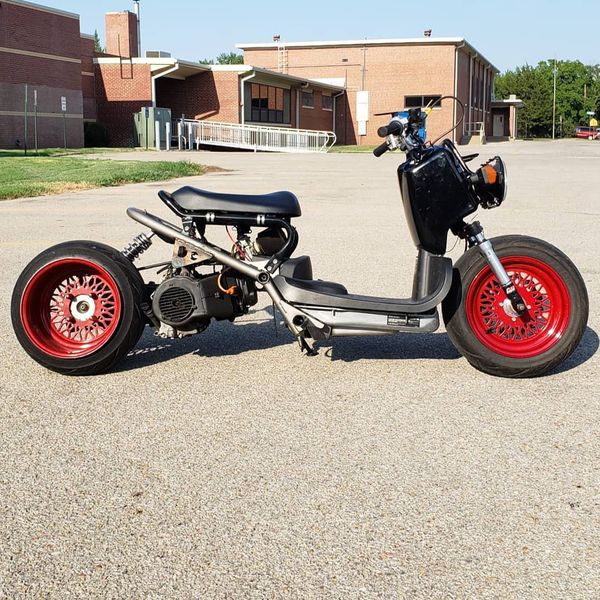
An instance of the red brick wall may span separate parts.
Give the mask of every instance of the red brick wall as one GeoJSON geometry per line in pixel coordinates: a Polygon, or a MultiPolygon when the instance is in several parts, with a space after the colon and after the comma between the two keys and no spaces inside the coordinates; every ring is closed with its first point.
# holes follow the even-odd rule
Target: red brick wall
{"type": "MultiPolygon", "coordinates": [[[[400,110],[405,106],[404,97],[412,95],[438,95],[452,94],[454,89],[454,45],[427,45],[393,46],[368,46],[365,51],[360,47],[288,48],[288,74],[307,78],[346,77],[348,99],[339,98],[336,114],[336,131],[339,143],[380,143],[376,131],[378,127],[387,122],[387,117],[376,117],[373,113],[400,110]],[[369,107],[369,118],[366,136],[357,137],[356,108],[356,91],[361,89],[370,90],[369,107]],[[363,59],[364,63],[364,89],[363,84],[363,59]]],[[[433,111],[428,120],[428,132],[430,140],[451,127],[453,110],[451,101],[444,101],[442,109],[433,111]]],[[[244,59],[246,63],[273,69],[277,69],[277,49],[245,50],[244,59]]]]}
{"type": "Polygon", "coordinates": [[[76,59],[80,59],[80,36],[79,19],[3,2],[0,2],[0,47],[7,47],[36,52],[58,55],[76,59]]]}
{"type": "Polygon", "coordinates": [[[63,146],[63,125],[67,124],[67,146],[76,147],[83,145],[81,50],[79,19],[34,8],[0,1],[0,46],[9,50],[0,50],[0,108],[4,113],[0,118],[0,147],[14,148],[18,139],[22,147],[26,141],[30,148],[34,143],[34,91],[38,92],[37,118],[38,141],[40,147],[63,146]],[[25,140],[25,83],[28,87],[28,139],[25,140]],[[67,117],[65,121],[61,111],[61,96],[67,97],[67,117]],[[35,55],[18,54],[22,51],[36,53],[35,55]]]}
{"type": "Polygon", "coordinates": [[[239,75],[235,72],[217,71],[211,72],[207,71],[183,80],[160,78],[156,81],[157,105],[164,108],[171,108],[173,119],[181,117],[184,113],[186,118],[203,119],[233,123],[240,123],[239,75]]]}
{"type": "Polygon", "coordinates": [[[134,64],[125,61],[121,64],[97,64],[95,72],[98,121],[108,128],[111,138],[111,146],[132,146],[134,142],[133,121],[133,114],[140,111],[142,107],[151,105],[152,99],[151,77],[150,66],[134,64]]]}
{"type": "Polygon", "coordinates": [[[83,97],[83,111],[84,119],[89,120],[97,120],[97,115],[96,96],[94,66],[93,60],[95,52],[95,44],[94,40],[86,37],[81,37],[81,55],[82,59],[81,70],[81,86],[83,97]]]}
{"type": "MultiPolygon", "coordinates": [[[[478,58],[471,58],[467,51],[461,48],[458,52],[458,96],[465,106],[465,120],[459,131],[466,130],[468,123],[484,122],[487,135],[491,135],[492,126],[491,113],[491,99],[493,74],[486,64],[478,58]],[[477,79],[480,83],[479,87],[477,79]]],[[[460,108],[456,114],[460,118],[460,108]]]]}
{"type": "MultiPolygon", "coordinates": [[[[331,131],[333,126],[333,115],[332,111],[322,109],[322,90],[313,89],[314,108],[302,107],[302,99],[300,96],[300,117],[299,122],[295,124],[298,128],[305,129],[322,130],[331,131]]],[[[297,93],[301,94],[303,90],[299,89],[297,93]]]]}
{"type": "Polygon", "coordinates": [[[106,50],[107,54],[129,58],[138,56],[138,47],[137,18],[135,14],[128,11],[117,13],[112,12],[106,14],[105,18],[106,32],[106,50]]]}

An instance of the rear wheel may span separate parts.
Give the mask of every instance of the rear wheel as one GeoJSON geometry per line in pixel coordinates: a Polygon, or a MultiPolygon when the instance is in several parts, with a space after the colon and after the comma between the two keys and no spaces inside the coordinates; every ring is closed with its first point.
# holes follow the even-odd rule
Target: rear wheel
{"type": "Polygon", "coordinates": [[[443,313],[448,333],[454,345],[476,369],[495,375],[507,377],[531,377],[541,375],[555,367],[571,355],[579,343],[586,327],[589,309],[587,292],[580,273],[567,256],[553,246],[541,240],[522,236],[503,236],[492,240],[493,247],[527,307],[527,311],[519,317],[493,274],[487,262],[474,247],[459,259],[455,265],[453,286],[443,304],[443,313]]]}
{"type": "Polygon", "coordinates": [[[89,375],[108,370],[134,346],[143,332],[144,320],[140,307],[144,297],[144,284],[139,274],[116,249],[93,242],[68,242],[45,250],[27,266],[17,281],[12,297],[11,316],[16,335],[26,352],[36,361],[47,368],[69,375],[89,375]]]}

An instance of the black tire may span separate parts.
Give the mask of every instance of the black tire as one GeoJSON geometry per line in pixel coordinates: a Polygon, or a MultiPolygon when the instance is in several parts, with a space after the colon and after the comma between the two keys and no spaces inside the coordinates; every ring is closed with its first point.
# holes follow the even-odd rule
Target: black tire
{"type": "Polygon", "coordinates": [[[524,298],[532,308],[524,319],[509,313],[511,309],[503,291],[493,277],[487,262],[476,248],[472,248],[455,263],[452,287],[442,306],[447,332],[456,349],[478,370],[497,376],[519,378],[540,376],[556,367],[571,355],[580,342],[587,324],[589,305],[586,287],[578,270],[566,255],[550,244],[538,239],[517,235],[497,237],[491,240],[494,248],[524,298]]]}
{"type": "Polygon", "coordinates": [[[11,300],[11,317],[16,336],[24,349],[36,362],[49,369],[68,375],[93,375],[109,370],[133,348],[142,334],[146,319],[140,307],[145,299],[145,285],[137,270],[120,252],[104,244],[88,241],[71,241],[54,246],[44,251],[29,263],[17,280],[11,300]],[[102,297],[95,301],[98,307],[108,297],[110,309],[103,313],[98,308],[102,321],[98,326],[91,323],[97,319],[96,314],[78,314],[78,320],[63,309],[74,299],[65,289],[58,293],[69,276],[75,277],[71,281],[82,283],[81,273],[91,273],[99,282],[102,297]],[[76,333],[59,334],[57,326],[50,325],[58,313],[65,324],[61,328],[68,331],[71,322],[76,333]],[[62,305],[59,310],[56,306],[56,297],[62,305]]]}

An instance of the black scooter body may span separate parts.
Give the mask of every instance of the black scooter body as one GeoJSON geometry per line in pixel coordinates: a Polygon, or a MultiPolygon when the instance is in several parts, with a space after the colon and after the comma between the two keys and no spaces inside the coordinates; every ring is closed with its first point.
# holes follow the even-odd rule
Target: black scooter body
{"type": "Polygon", "coordinates": [[[406,219],[415,245],[433,254],[442,255],[446,252],[447,238],[448,232],[468,215],[476,211],[478,204],[477,199],[469,188],[465,175],[467,168],[452,146],[446,144],[427,149],[418,161],[408,160],[399,166],[398,175],[406,219]]]}

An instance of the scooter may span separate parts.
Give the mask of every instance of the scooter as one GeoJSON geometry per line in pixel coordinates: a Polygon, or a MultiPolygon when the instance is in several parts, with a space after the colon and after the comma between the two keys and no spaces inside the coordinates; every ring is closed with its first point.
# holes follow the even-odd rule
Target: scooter
{"type": "Polygon", "coordinates": [[[487,239],[479,222],[464,221],[480,207],[490,209],[502,205],[506,194],[506,170],[501,157],[494,157],[472,172],[466,164],[478,155],[461,156],[452,140],[427,145],[417,134],[423,124],[422,109],[412,109],[403,118],[395,117],[377,132],[386,140],[374,150],[375,157],[393,149],[406,152],[406,160],[397,169],[406,218],[418,252],[411,297],[402,299],[350,294],[343,284],[314,279],[309,256],[292,257],[299,236],[291,221],[302,214],[297,197],[287,190],[263,195],[221,194],[185,186],[171,193],[160,190],[159,197],[181,220],[180,227],[138,208],[128,208],[127,215],[153,232],[139,234],[120,252],[99,242],[71,241],[44,250],[24,269],[15,286],[11,308],[14,330],[26,353],[43,366],[67,375],[89,375],[109,370],[135,346],[147,324],[161,337],[178,338],[202,332],[213,319],[234,321],[256,304],[258,292],[266,292],[304,353],[316,354],[315,342],[341,336],[385,335],[434,332],[438,327],[440,304],[447,332],[455,347],[474,367],[486,373],[506,377],[534,377],[554,369],[576,350],[586,327],[589,307],[586,288],[580,273],[567,256],[545,241],[516,234],[487,239]],[[153,236],[171,246],[171,257],[164,262],[137,268],[133,263],[151,245],[153,236]],[[205,234],[210,226],[226,226],[234,245],[230,251],[209,242],[205,234]],[[448,232],[465,241],[466,251],[454,265],[446,255],[448,232]],[[156,270],[162,280],[145,284],[139,271],[156,270]]]}

